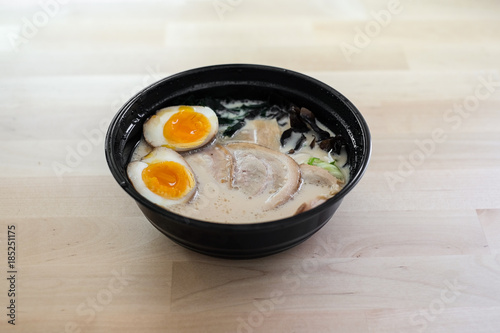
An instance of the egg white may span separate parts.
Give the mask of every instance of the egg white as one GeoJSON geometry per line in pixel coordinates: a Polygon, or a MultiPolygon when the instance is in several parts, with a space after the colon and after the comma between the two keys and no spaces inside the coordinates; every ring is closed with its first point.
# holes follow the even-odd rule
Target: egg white
{"type": "Polygon", "coordinates": [[[135,161],[128,164],[127,169],[127,174],[134,187],[138,193],[153,203],[163,207],[167,207],[175,204],[184,203],[190,200],[196,191],[197,184],[193,171],[189,165],[184,159],[183,157],[173,150],[165,147],[159,147],[152,150],[153,151],[139,161],[135,161]],[[158,162],[171,161],[181,164],[192,176],[195,183],[192,189],[183,197],[176,200],[167,199],[151,191],[145,184],[142,178],[142,171],[151,164],[160,163],[158,162]]]}
{"type": "Polygon", "coordinates": [[[177,151],[186,151],[200,147],[211,141],[217,133],[219,124],[217,116],[211,108],[202,106],[191,106],[195,112],[202,114],[207,118],[210,124],[209,132],[207,136],[198,141],[190,143],[182,143],[170,142],[163,136],[163,129],[167,121],[175,114],[179,111],[179,106],[173,106],[161,109],[144,123],[143,130],[143,134],[146,141],[151,145],[155,147],[162,147],[160,146],[171,148],[177,151]]]}

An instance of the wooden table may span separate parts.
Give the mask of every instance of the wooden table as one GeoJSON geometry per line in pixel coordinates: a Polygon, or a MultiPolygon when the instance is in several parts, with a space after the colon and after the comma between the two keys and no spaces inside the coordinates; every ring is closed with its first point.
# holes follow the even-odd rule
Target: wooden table
{"type": "Polygon", "coordinates": [[[44,0],[0,3],[0,150],[0,244],[0,304],[1,332],[479,332],[500,331],[500,7],[499,1],[290,1],[240,0],[137,2],[44,0]],[[111,118],[127,99],[145,86],[165,76],[198,66],[233,62],[269,64],[299,71],[320,79],[346,95],[363,113],[372,131],[373,153],[369,169],[359,185],[348,195],[334,218],[308,241],[284,253],[260,259],[244,261],[221,260],[194,253],[179,246],[160,234],[143,216],[131,198],[115,183],[104,160],[103,135],[111,118]],[[14,266],[8,267],[8,230],[12,241],[16,242],[14,266]],[[15,326],[8,323],[10,313],[15,313],[15,326]]]}

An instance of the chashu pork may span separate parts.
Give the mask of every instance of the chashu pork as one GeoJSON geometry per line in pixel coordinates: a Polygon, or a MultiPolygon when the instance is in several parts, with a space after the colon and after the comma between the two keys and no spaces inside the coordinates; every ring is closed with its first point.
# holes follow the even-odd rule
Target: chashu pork
{"type": "Polygon", "coordinates": [[[292,158],[280,152],[252,143],[240,142],[226,144],[226,148],[232,153],[234,160],[234,170],[232,183],[233,187],[238,188],[251,197],[263,195],[268,197],[266,198],[262,208],[265,211],[272,209],[283,204],[292,198],[298,189],[301,181],[301,175],[299,166],[292,158]]]}
{"type": "Polygon", "coordinates": [[[183,156],[184,158],[191,167],[195,170],[195,174],[199,174],[208,171],[217,183],[226,183],[230,188],[232,180],[234,166],[232,154],[223,146],[217,144],[183,156]]]}
{"type": "Polygon", "coordinates": [[[231,140],[234,141],[248,142],[258,144],[277,151],[280,149],[280,145],[281,129],[280,129],[277,121],[271,121],[267,119],[255,119],[251,120],[247,120],[245,125],[242,129],[237,132],[232,136],[231,140]]]}
{"type": "Polygon", "coordinates": [[[319,187],[318,193],[322,193],[327,192],[327,195],[320,195],[313,199],[300,205],[295,213],[295,215],[300,213],[311,209],[323,203],[330,197],[339,192],[341,188],[338,182],[338,179],[332,175],[326,170],[320,167],[306,164],[301,164],[300,169],[302,177],[304,183],[313,185],[319,187]]]}

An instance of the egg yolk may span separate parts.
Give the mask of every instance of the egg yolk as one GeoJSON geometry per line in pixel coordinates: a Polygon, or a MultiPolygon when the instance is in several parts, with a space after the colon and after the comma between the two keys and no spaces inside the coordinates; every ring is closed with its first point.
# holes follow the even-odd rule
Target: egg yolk
{"type": "Polygon", "coordinates": [[[211,125],[207,117],[204,115],[195,111],[192,107],[186,106],[179,107],[179,112],[173,114],[165,124],[163,130],[163,134],[167,142],[186,144],[184,143],[196,143],[206,138],[210,131],[211,125]]]}
{"type": "Polygon", "coordinates": [[[195,183],[192,173],[181,164],[177,162],[170,161],[158,162],[160,163],[151,164],[142,171],[142,178],[147,188],[156,194],[167,199],[175,200],[183,197],[194,187],[195,183]]]}

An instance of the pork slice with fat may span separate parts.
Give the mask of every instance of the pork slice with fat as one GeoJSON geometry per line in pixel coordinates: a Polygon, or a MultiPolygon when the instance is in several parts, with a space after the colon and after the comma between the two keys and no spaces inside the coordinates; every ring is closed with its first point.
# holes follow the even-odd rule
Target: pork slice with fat
{"type": "Polygon", "coordinates": [[[338,182],[338,179],[332,175],[326,170],[320,167],[306,164],[301,164],[300,167],[301,175],[304,183],[316,186],[323,189],[321,192],[328,192],[328,195],[320,195],[307,202],[305,202],[300,205],[295,213],[295,215],[300,213],[311,209],[323,203],[330,197],[339,192],[341,188],[338,182]]]}
{"type": "Polygon", "coordinates": [[[184,155],[184,158],[191,167],[195,170],[195,174],[199,174],[199,172],[204,172],[208,171],[215,180],[219,183],[226,183],[231,188],[234,167],[233,158],[230,152],[223,146],[217,144],[212,146],[204,148],[196,152],[184,155]]]}
{"type": "Polygon", "coordinates": [[[263,210],[266,211],[281,205],[291,199],[299,187],[301,179],[300,169],[297,163],[290,157],[280,152],[253,143],[239,142],[226,144],[226,148],[233,154],[234,162],[233,187],[238,188],[250,196],[267,196],[263,205],[263,210]]]}
{"type": "Polygon", "coordinates": [[[255,119],[253,120],[247,120],[244,128],[239,131],[235,133],[231,140],[235,141],[244,142],[254,143],[275,150],[280,150],[280,144],[281,130],[278,125],[277,121],[271,121],[264,119],[255,119]]]}

